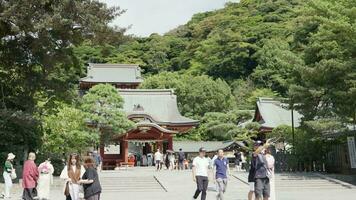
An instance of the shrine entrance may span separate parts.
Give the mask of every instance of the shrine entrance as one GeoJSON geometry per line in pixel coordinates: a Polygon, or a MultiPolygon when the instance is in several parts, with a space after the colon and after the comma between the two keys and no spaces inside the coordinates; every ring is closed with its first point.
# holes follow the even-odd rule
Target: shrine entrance
{"type": "Polygon", "coordinates": [[[154,153],[156,152],[159,147],[161,149],[161,153],[165,153],[168,149],[168,140],[163,140],[165,141],[159,140],[128,140],[128,162],[134,162],[134,166],[152,166],[154,165],[153,158],[154,153]]]}

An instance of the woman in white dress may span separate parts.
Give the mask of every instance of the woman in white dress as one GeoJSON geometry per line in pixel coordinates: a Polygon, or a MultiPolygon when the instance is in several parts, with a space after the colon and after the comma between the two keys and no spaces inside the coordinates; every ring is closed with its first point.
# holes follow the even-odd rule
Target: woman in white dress
{"type": "Polygon", "coordinates": [[[47,159],[47,160],[39,165],[38,170],[40,175],[39,176],[38,184],[37,186],[38,198],[41,200],[48,200],[50,195],[50,186],[53,182],[53,174],[54,170],[53,166],[50,161],[50,159],[47,159]]]}
{"type": "Polygon", "coordinates": [[[272,174],[271,178],[270,179],[270,196],[269,200],[274,200],[276,199],[275,184],[275,177],[274,172],[275,166],[274,168],[275,162],[275,160],[272,154],[271,153],[271,149],[269,148],[266,149],[266,154],[267,166],[271,172],[272,174]]]}
{"type": "Polygon", "coordinates": [[[81,165],[79,157],[79,155],[74,153],[69,156],[68,162],[67,164],[62,171],[60,177],[61,179],[65,180],[64,189],[64,195],[65,195],[67,199],[74,200],[80,200],[81,196],[83,196],[83,191],[82,187],[79,183],[79,181],[85,172],[85,168],[81,165]]]}

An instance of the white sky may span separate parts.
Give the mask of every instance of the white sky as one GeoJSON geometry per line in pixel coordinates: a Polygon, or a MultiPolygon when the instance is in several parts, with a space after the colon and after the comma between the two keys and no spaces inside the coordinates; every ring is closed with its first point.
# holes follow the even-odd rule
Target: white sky
{"type": "Polygon", "coordinates": [[[134,34],[138,36],[148,36],[152,33],[156,33],[163,34],[176,27],[185,24],[195,14],[201,12],[215,10],[224,7],[224,4],[229,1],[238,1],[236,0],[101,0],[99,1],[104,2],[111,6],[119,6],[127,11],[124,14],[116,19],[112,24],[124,27],[133,26],[126,32],[129,34],[134,34]]]}

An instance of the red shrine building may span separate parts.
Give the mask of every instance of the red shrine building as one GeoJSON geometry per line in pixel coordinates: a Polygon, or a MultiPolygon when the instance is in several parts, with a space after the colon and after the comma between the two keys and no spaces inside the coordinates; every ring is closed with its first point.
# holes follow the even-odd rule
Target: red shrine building
{"type": "Polygon", "coordinates": [[[111,169],[123,163],[128,163],[129,157],[133,155],[139,157],[146,156],[151,156],[157,148],[161,149],[164,153],[167,150],[173,150],[173,138],[174,134],[180,134],[185,133],[194,127],[198,125],[199,121],[190,119],[181,115],[178,109],[176,96],[172,89],[136,89],[143,81],[140,69],[138,65],[120,64],[89,64],[87,71],[87,77],[81,79],[79,84],[82,94],[96,84],[107,83],[114,85],[124,100],[124,104],[123,108],[128,118],[136,123],[136,128],[114,139],[111,144],[103,145],[100,148],[100,153],[103,159],[103,169],[111,169]]]}

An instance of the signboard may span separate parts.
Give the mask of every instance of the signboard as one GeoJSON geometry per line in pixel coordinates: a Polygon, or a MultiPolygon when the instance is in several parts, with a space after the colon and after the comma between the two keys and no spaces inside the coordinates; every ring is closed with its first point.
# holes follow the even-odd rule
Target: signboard
{"type": "Polygon", "coordinates": [[[104,154],[120,154],[120,145],[108,145],[104,147],[104,154]]]}
{"type": "Polygon", "coordinates": [[[347,137],[348,147],[349,151],[350,159],[351,168],[356,168],[356,153],[355,138],[353,137],[347,137]]]}

